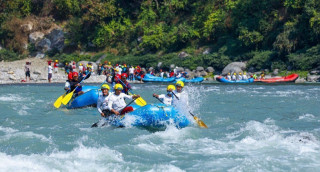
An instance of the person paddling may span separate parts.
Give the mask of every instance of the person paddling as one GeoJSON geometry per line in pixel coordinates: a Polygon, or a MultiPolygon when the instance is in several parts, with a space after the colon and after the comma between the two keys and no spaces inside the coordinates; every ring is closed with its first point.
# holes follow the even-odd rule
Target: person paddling
{"type": "Polygon", "coordinates": [[[135,99],[140,97],[140,95],[127,95],[124,93],[122,93],[123,87],[121,84],[116,84],[114,87],[114,89],[115,93],[110,96],[108,104],[108,108],[109,108],[112,114],[118,115],[122,115],[129,112],[133,111],[133,107],[131,106],[126,107],[126,103],[124,99],[126,98],[129,99],[135,99]]]}
{"type": "Polygon", "coordinates": [[[176,84],[176,90],[174,91],[173,92],[175,96],[177,96],[175,100],[174,98],[173,105],[177,105],[188,106],[188,94],[187,92],[183,90],[184,86],[184,82],[182,81],[177,81],[176,84]]]}
{"type": "Polygon", "coordinates": [[[131,88],[131,86],[127,80],[128,75],[126,73],[122,73],[124,74],[121,74],[121,81],[118,80],[117,83],[122,85],[124,88],[122,91],[124,93],[128,95],[129,93],[128,92],[131,88]]]}
{"type": "Polygon", "coordinates": [[[68,81],[67,79],[65,85],[64,90],[68,91],[66,92],[69,93],[71,88],[70,89],[70,84],[73,78],[73,76],[72,72],[69,72],[68,77],[68,81]]]}
{"type": "Polygon", "coordinates": [[[108,109],[108,104],[111,93],[110,95],[109,92],[110,88],[108,84],[103,84],[101,87],[102,93],[103,94],[99,96],[97,103],[97,108],[102,117],[105,117],[111,114],[111,112],[109,108],[108,109]]]}
{"type": "Polygon", "coordinates": [[[161,100],[164,104],[168,105],[172,105],[173,99],[173,93],[171,93],[175,90],[175,86],[173,85],[169,85],[167,88],[167,94],[165,95],[166,94],[162,94],[158,95],[154,93],[153,96],[154,97],[155,97],[161,100]]]}
{"type": "Polygon", "coordinates": [[[72,75],[73,77],[70,83],[70,91],[73,91],[77,86],[77,88],[74,93],[75,97],[84,93],[82,90],[82,87],[78,79],[78,74],[77,72],[73,72],[72,75]]]}

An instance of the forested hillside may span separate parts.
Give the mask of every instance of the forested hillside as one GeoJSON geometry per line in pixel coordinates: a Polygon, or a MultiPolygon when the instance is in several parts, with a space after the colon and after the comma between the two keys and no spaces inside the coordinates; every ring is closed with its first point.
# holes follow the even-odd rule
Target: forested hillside
{"type": "Polygon", "coordinates": [[[4,49],[0,50],[0,59],[10,60],[15,59],[16,53],[21,59],[32,51],[32,45],[28,44],[28,49],[23,47],[21,41],[25,41],[25,35],[17,30],[19,21],[33,19],[42,22],[41,27],[53,23],[63,28],[66,34],[64,51],[55,51],[47,52],[48,56],[55,57],[60,59],[73,57],[84,51],[89,52],[99,52],[108,53],[107,59],[113,58],[114,62],[123,62],[140,63],[146,66],[151,66],[162,60],[164,67],[174,62],[187,67],[194,68],[199,65],[206,66],[212,66],[219,70],[232,61],[247,61],[249,66],[257,70],[266,69],[282,69],[309,70],[320,67],[320,0],[314,0],[11,0],[9,1],[0,1],[0,44],[4,49]],[[178,54],[185,51],[189,56],[181,58],[178,54]]]}

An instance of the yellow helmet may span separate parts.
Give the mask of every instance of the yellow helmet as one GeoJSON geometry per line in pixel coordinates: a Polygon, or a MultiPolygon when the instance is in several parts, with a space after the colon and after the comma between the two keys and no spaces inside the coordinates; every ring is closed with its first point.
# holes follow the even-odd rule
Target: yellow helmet
{"type": "Polygon", "coordinates": [[[81,63],[78,65],[82,66],[82,63],[81,63]]]}
{"type": "Polygon", "coordinates": [[[171,91],[174,91],[175,90],[175,86],[173,85],[168,85],[167,90],[167,91],[171,89],[171,91]]]}
{"type": "Polygon", "coordinates": [[[244,75],[246,75],[246,72],[244,72],[244,75]]]}
{"type": "Polygon", "coordinates": [[[240,75],[243,73],[239,72],[240,75]]]}
{"type": "Polygon", "coordinates": [[[233,74],[236,75],[236,73],[233,74]]]}
{"type": "Polygon", "coordinates": [[[179,86],[184,87],[184,85],[183,81],[177,81],[176,84],[176,86],[179,86]]]}
{"type": "Polygon", "coordinates": [[[111,63],[112,62],[109,62],[109,66],[111,63]]]}
{"type": "Polygon", "coordinates": [[[55,62],[58,62],[58,60],[55,60],[55,62]]]}
{"type": "Polygon", "coordinates": [[[103,84],[101,87],[101,91],[102,89],[106,89],[110,90],[110,88],[108,84],[103,84]]]}
{"type": "Polygon", "coordinates": [[[120,84],[116,84],[114,87],[115,90],[123,90],[123,86],[120,84]]]}
{"type": "Polygon", "coordinates": [[[230,73],[227,74],[230,75],[230,73]]]}

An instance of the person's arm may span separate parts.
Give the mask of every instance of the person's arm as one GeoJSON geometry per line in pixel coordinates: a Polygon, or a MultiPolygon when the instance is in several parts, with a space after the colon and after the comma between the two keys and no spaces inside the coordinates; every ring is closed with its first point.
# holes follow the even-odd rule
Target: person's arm
{"type": "Polygon", "coordinates": [[[102,116],[104,117],[104,115],[102,111],[101,106],[103,102],[102,102],[100,97],[99,96],[97,103],[97,109],[98,111],[101,115],[102,116]]]}
{"type": "Polygon", "coordinates": [[[70,90],[70,83],[68,82],[65,83],[65,88],[64,89],[66,90],[70,90]]]}

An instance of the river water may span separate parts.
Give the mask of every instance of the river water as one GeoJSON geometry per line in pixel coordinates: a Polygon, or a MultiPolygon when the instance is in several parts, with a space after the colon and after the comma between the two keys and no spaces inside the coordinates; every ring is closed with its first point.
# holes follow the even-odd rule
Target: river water
{"type": "MultiPolygon", "coordinates": [[[[51,85],[0,85],[0,171],[136,171],[263,171],[320,171],[320,85],[229,85],[217,84],[187,85],[185,89],[190,95],[190,109],[208,125],[209,129],[203,129],[194,124],[181,130],[169,125],[165,130],[150,130],[133,127],[121,128],[114,128],[109,126],[97,128],[89,127],[100,118],[95,108],[68,110],[64,108],[56,109],[51,105],[63,92],[61,84],[51,85]]],[[[134,92],[139,94],[149,103],[157,103],[156,99],[152,98],[151,94],[165,92],[166,85],[146,84],[133,85],[134,92]]]]}

